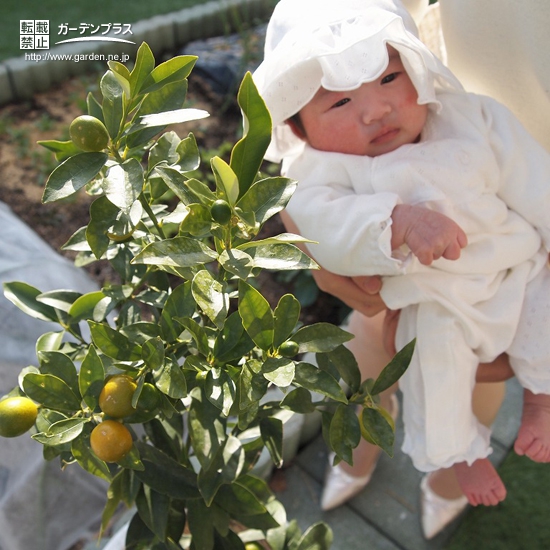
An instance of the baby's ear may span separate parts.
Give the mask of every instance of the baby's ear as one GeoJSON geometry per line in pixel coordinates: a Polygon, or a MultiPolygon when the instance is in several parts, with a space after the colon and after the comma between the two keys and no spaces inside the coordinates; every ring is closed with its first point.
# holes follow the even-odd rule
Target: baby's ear
{"type": "Polygon", "coordinates": [[[302,140],[307,141],[307,137],[304,129],[298,116],[296,114],[295,116],[286,120],[285,123],[288,125],[295,136],[302,140]]]}

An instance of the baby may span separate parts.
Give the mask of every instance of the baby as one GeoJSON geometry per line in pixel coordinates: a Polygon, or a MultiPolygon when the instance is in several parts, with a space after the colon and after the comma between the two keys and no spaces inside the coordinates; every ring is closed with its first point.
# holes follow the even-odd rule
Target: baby
{"type": "Polygon", "coordinates": [[[300,182],[287,210],[305,237],[319,242],[313,255],[323,267],[342,276],[384,275],[381,295],[389,309],[401,311],[395,344],[400,348],[416,336],[417,346],[411,364],[399,383],[403,393],[405,432],[403,448],[418,470],[429,471],[453,466],[462,489],[471,504],[495,505],[506,497],[504,485],[487,457],[491,452],[489,430],[480,424],[472,412],[471,400],[477,366],[506,352],[525,393],[522,420],[514,450],[539,462],[550,462],[550,271],[547,264],[550,245],[550,157],[504,106],[487,97],[466,93],[451,72],[417,39],[414,22],[398,0],[280,0],[268,27],[264,61],[253,77],[273,117],[273,139],[266,159],[282,163],[282,173],[300,182]]]}

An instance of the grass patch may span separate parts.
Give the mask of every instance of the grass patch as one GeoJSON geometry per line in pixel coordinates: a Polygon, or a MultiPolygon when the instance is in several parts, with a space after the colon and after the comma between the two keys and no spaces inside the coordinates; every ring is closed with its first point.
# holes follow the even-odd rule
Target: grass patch
{"type": "Polygon", "coordinates": [[[550,466],[546,464],[538,464],[525,457],[520,457],[511,451],[498,469],[507,489],[507,496],[504,502],[495,507],[478,507],[470,509],[465,518],[446,546],[444,550],[470,550],[474,549],[493,550],[513,549],[522,550],[547,550],[550,546],[550,505],[548,495],[550,487],[550,466]]]}
{"type": "MultiPolygon", "coordinates": [[[[66,24],[77,29],[82,22],[97,25],[112,23],[132,23],[155,16],[181,10],[196,5],[205,3],[209,0],[158,0],[146,2],[141,1],[128,3],[109,0],[75,0],[71,3],[64,0],[49,0],[45,2],[23,2],[19,0],[2,0],[2,32],[0,36],[0,60],[23,55],[24,51],[19,49],[19,26],[20,20],[26,20],[45,19],[50,21],[50,47],[55,42],[64,38],[58,36],[60,24],[66,24]]],[[[78,33],[72,33],[68,38],[78,37],[78,33]]]]}

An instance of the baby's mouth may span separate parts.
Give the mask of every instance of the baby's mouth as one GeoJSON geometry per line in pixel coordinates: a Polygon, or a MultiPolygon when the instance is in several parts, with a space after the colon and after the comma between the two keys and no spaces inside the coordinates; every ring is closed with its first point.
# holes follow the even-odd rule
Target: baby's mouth
{"type": "Polygon", "coordinates": [[[381,144],[386,143],[394,139],[398,134],[400,130],[397,128],[386,128],[379,132],[375,138],[370,143],[377,144],[381,144]]]}

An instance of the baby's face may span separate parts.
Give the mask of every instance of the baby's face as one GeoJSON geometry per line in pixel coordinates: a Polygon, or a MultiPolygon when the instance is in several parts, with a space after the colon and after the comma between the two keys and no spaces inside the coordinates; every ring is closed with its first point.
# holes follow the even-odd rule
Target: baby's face
{"type": "Polygon", "coordinates": [[[335,92],[321,88],[312,99],[299,113],[305,135],[303,139],[312,147],[319,150],[375,157],[393,151],[402,145],[417,142],[426,121],[428,107],[417,103],[417,92],[404,68],[398,53],[395,49],[389,47],[390,60],[386,71],[375,81],[363,84],[355,90],[343,92],[335,92]]]}

